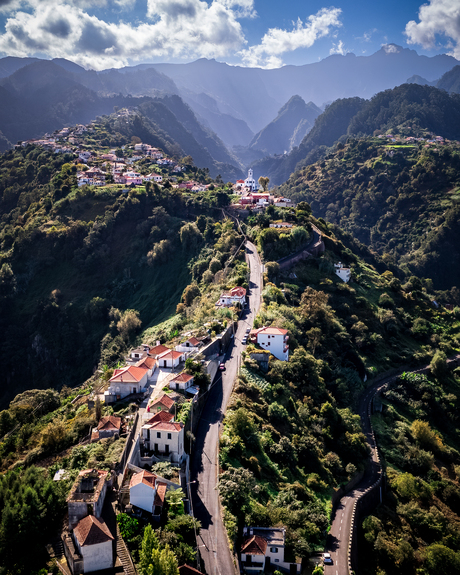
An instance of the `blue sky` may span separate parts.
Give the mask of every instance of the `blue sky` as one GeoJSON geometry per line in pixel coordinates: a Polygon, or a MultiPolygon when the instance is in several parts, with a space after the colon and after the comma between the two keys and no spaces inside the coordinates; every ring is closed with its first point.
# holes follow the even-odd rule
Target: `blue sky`
{"type": "Polygon", "coordinates": [[[384,4],[367,1],[338,0],[331,5],[316,1],[289,0],[284,2],[272,0],[0,0],[0,56],[66,57],[88,68],[100,69],[146,62],[187,62],[203,57],[245,66],[276,67],[287,64],[304,64],[318,61],[332,54],[352,52],[358,55],[370,55],[388,43],[394,43],[429,56],[447,52],[460,60],[460,0],[430,0],[425,4],[412,0],[387,0],[384,4]]]}

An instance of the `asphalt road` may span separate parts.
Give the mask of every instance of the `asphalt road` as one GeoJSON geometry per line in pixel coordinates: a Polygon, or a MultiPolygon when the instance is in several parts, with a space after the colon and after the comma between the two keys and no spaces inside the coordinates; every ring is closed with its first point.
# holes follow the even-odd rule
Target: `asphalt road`
{"type": "Polygon", "coordinates": [[[195,517],[201,522],[202,527],[198,542],[199,548],[207,575],[235,575],[235,570],[228,544],[219,504],[218,485],[218,454],[219,438],[223,419],[241,361],[241,351],[245,348],[241,342],[247,328],[252,328],[254,318],[260,306],[262,281],[261,262],[254,245],[247,241],[246,248],[246,255],[250,270],[249,295],[249,307],[245,309],[239,322],[237,332],[225,355],[225,370],[216,377],[210,390],[196,434],[191,463],[191,483],[191,491],[195,517]]]}

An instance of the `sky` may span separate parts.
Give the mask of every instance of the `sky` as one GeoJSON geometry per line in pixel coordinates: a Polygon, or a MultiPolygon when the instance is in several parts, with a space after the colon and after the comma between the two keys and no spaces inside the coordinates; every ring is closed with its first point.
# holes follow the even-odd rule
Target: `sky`
{"type": "Polygon", "coordinates": [[[97,70],[151,62],[188,62],[201,58],[212,58],[233,65],[268,68],[274,68],[289,64],[300,65],[319,61],[331,55],[352,52],[358,56],[373,54],[387,44],[396,44],[428,56],[446,53],[460,59],[460,0],[431,0],[424,4],[414,0],[388,0],[381,2],[366,0],[334,0],[332,5],[315,0],[148,0],[0,0],[0,56],[31,56],[43,58],[67,58],[85,67],[97,70]]]}

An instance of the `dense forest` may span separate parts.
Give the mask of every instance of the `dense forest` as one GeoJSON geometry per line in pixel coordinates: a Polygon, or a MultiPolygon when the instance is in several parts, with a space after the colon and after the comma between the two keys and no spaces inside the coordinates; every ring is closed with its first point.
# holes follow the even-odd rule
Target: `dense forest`
{"type": "Polygon", "coordinates": [[[447,298],[460,304],[456,288],[460,284],[459,265],[459,212],[458,195],[460,183],[460,149],[456,141],[430,145],[425,142],[392,142],[385,138],[349,138],[345,144],[340,143],[321,161],[304,168],[292,175],[286,183],[278,189],[281,193],[298,201],[304,200],[310,203],[315,213],[345,230],[380,254],[388,262],[393,262],[406,269],[406,272],[431,279],[436,290],[454,290],[447,298]]]}
{"type": "MultiPolygon", "coordinates": [[[[431,383],[430,395],[423,395],[423,406],[432,405],[435,393],[440,402],[438,418],[445,417],[444,409],[456,409],[460,399],[457,377],[449,379],[443,369],[446,355],[451,355],[459,347],[459,309],[452,313],[433,305],[429,289],[415,276],[402,284],[384,262],[335,226],[312,219],[322,230],[327,252],[320,258],[308,260],[283,273],[274,262],[266,262],[266,284],[262,295],[263,303],[254,326],[273,325],[288,329],[290,352],[289,363],[270,358],[268,372],[262,370],[253,354],[259,351],[251,343],[244,354],[245,360],[230,405],[221,442],[221,466],[220,489],[226,508],[226,524],[237,546],[243,525],[286,525],[289,548],[293,556],[307,556],[309,552],[322,548],[331,510],[330,502],[333,491],[346,483],[365,465],[367,450],[358,415],[354,413],[358,398],[368,384],[364,380],[399,366],[435,362],[439,367],[437,387],[431,383]],[[335,274],[333,262],[341,261],[352,268],[352,283],[344,284],[335,274]]],[[[398,458],[395,478],[425,455],[392,443],[392,422],[388,422],[386,438],[393,458],[398,458]]],[[[282,215],[273,209],[271,215],[256,216],[248,232],[262,248],[269,221],[275,221],[282,215]]],[[[457,465],[460,461],[454,427],[450,426],[448,458],[457,465]]],[[[308,207],[304,202],[290,218],[291,222],[308,226],[308,207]]],[[[427,413],[417,409],[417,417],[424,420],[427,413]]],[[[413,553],[419,552],[418,543],[413,540],[413,553]]]]}

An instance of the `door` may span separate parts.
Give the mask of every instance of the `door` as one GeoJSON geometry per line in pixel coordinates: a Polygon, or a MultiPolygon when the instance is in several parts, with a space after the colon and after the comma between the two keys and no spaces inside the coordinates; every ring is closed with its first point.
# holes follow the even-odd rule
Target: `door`
{"type": "Polygon", "coordinates": [[[154,445],[154,451],[157,452],[158,452],[158,445],[156,442],[154,445]]]}
{"type": "Polygon", "coordinates": [[[165,453],[168,454],[169,454],[169,444],[166,444],[165,447],[165,453]]]}

